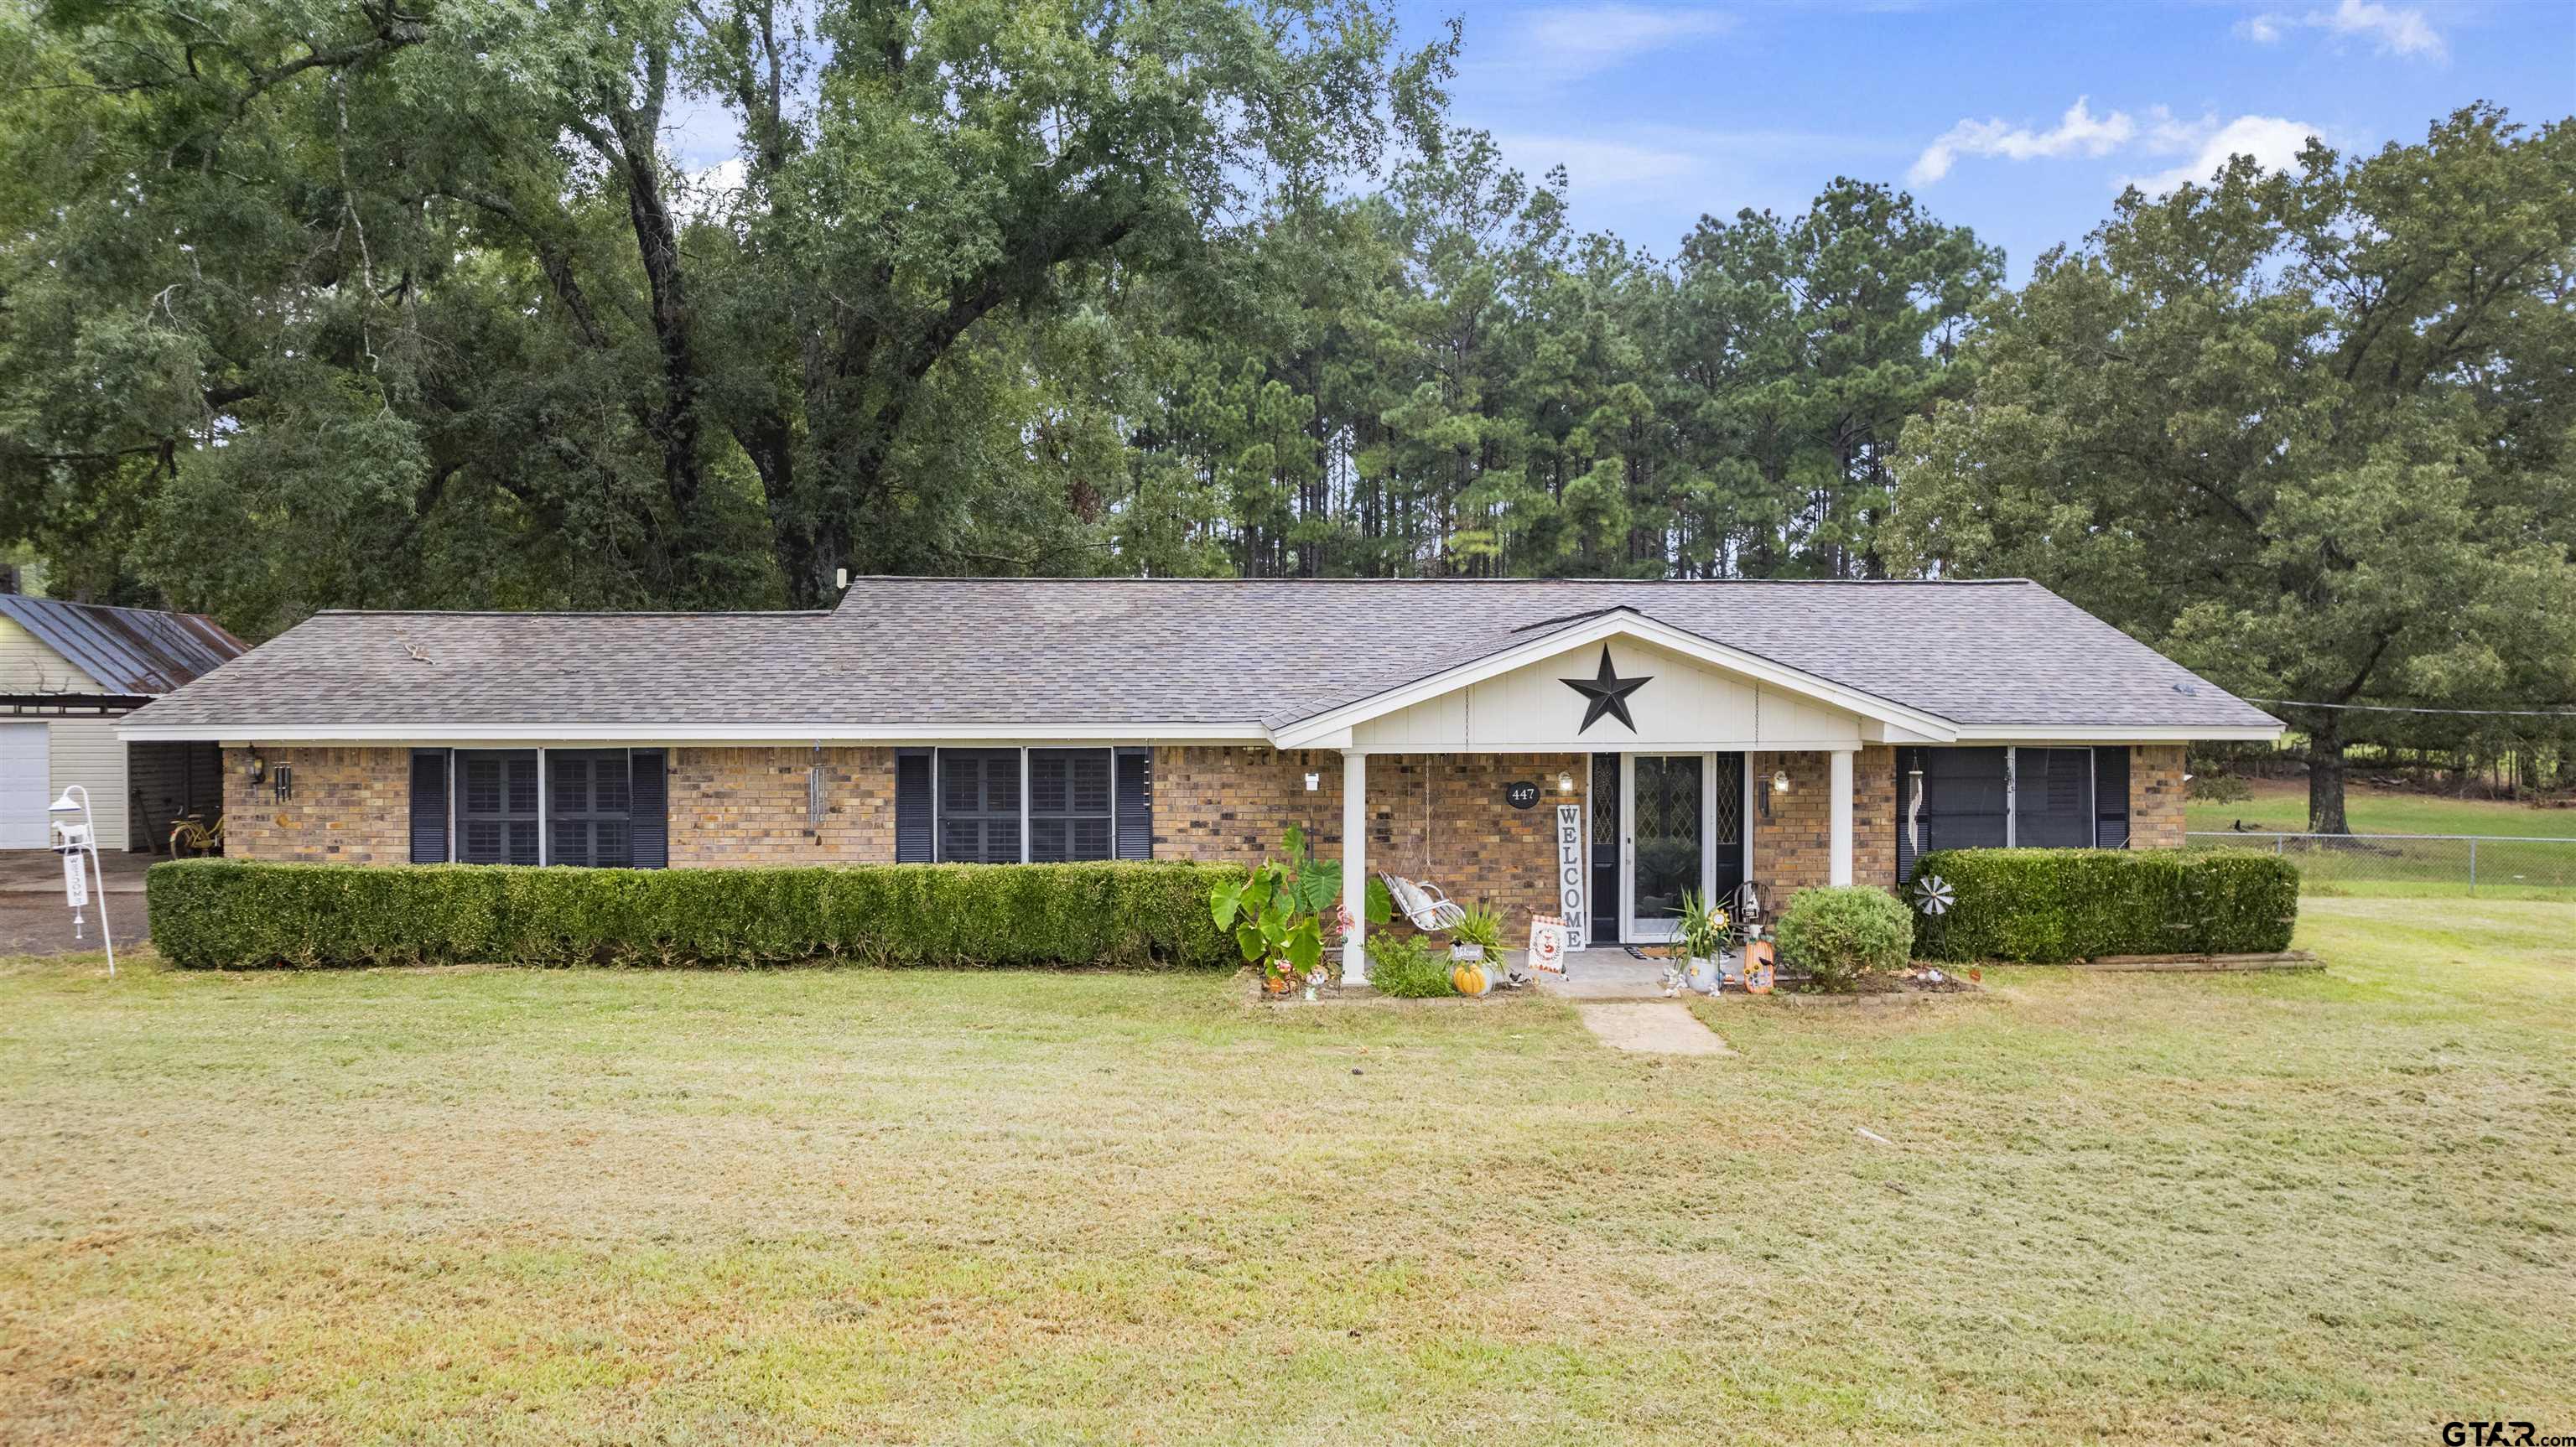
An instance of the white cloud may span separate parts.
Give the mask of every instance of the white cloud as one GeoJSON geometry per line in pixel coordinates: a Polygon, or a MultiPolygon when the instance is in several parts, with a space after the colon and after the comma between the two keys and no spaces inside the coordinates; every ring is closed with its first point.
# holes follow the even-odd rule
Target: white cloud
{"type": "Polygon", "coordinates": [[[2445,43],[2427,22],[2421,10],[2412,8],[2399,9],[2365,0],[2342,0],[2332,13],[2310,13],[2303,23],[2322,27],[2340,35],[2374,38],[2381,52],[2441,59],[2447,55],[2445,43]]]}
{"type": "Polygon", "coordinates": [[[2419,8],[2397,8],[2370,0],[2341,0],[2333,11],[2314,10],[2295,18],[2270,11],[2249,17],[2233,27],[2234,32],[2258,44],[2273,44],[2283,39],[2286,27],[2294,25],[2323,30],[2338,36],[2371,40],[2381,53],[2441,60],[2447,57],[2447,45],[2419,8]]]}
{"type": "Polygon", "coordinates": [[[1522,16],[1507,51],[1475,64],[1504,76],[1526,77],[1562,83],[1594,75],[1666,47],[1723,34],[1735,28],[1735,17],[1723,11],[1696,7],[1610,4],[1550,7],[1522,16]]]}
{"type": "Polygon", "coordinates": [[[1621,141],[1567,136],[1499,134],[1493,138],[1506,159],[1535,180],[1552,166],[1565,165],[1572,185],[1577,191],[1675,181],[1696,176],[1704,170],[1703,156],[1691,150],[1635,144],[1621,141]]]}
{"type": "Polygon", "coordinates": [[[2188,182],[2205,182],[2235,155],[2248,155],[2267,170],[2287,170],[2294,166],[2308,139],[2318,133],[2318,128],[2281,117],[2246,115],[2221,123],[2213,116],[2196,123],[2173,122],[2165,133],[2171,144],[2152,149],[2190,149],[2192,158],[2158,174],[2131,178],[2126,182],[2152,194],[2161,194],[2188,182]]]}
{"type": "Polygon", "coordinates": [[[2188,181],[2205,181],[2233,155],[2248,154],[2268,170],[2290,168],[2316,128],[2288,118],[2247,114],[2223,121],[2215,112],[2196,119],[2177,118],[2165,105],[2150,106],[2139,117],[2118,109],[2096,116],[2081,96],[2051,130],[2011,126],[1998,119],[1960,121],[1920,153],[1909,173],[1910,183],[1920,187],[1941,180],[1964,155],[2021,161],[2079,155],[2097,158],[2124,151],[2147,155],[2189,158],[2157,174],[2123,178],[2123,182],[2160,194],[2188,181]]]}
{"type": "Polygon", "coordinates": [[[2097,119],[2089,110],[2087,99],[2080,96],[2050,131],[2011,126],[1999,119],[1961,120],[1922,152],[1909,171],[1909,182],[1920,187],[1941,180],[1961,155],[1996,156],[2019,161],[2078,153],[2098,157],[2129,144],[2137,135],[2136,123],[2125,113],[2115,110],[2097,119]]]}

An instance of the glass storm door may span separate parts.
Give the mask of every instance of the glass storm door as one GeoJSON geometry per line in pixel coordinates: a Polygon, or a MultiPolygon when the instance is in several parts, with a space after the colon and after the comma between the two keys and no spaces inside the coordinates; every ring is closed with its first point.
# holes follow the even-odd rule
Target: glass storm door
{"type": "Polygon", "coordinates": [[[1627,879],[1625,933],[1630,942],[1670,939],[1684,892],[1705,889],[1709,817],[1707,756],[1629,754],[1625,806],[1627,879]]]}

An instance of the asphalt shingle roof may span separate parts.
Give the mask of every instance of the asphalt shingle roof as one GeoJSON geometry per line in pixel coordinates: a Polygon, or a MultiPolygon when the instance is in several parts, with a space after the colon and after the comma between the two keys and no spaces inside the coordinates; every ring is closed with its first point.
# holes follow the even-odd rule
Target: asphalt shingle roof
{"type": "Polygon", "coordinates": [[[1532,580],[1219,580],[862,578],[832,613],[648,614],[324,613],[130,717],[129,724],[257,727],[347,724],[755,724],[861,732],[866,725],[1245,724],[1284,725],[1621,609],[1965,726],[2246,727],[2271,719],[2032,582],[1649,582],[1532,580]]]}

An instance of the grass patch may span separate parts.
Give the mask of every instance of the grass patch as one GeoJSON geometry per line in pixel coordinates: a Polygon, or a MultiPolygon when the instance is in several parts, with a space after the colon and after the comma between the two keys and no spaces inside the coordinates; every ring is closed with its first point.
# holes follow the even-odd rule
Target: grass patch
{"type": "MultiPolygon", "coordinates": [[[[2576,808],[2544,807],[2506,801],[2458,799],[2347,782],[2347,819],[2355,833],[2475,834],[2576,839],[2576,808]]],[[[2228,830],[2238,820],[2257,830],[2300,832],[2307,830],[2308,790],[2305,780],[2248,779],[2253,797],[2237,802],[2185,804],[2186,828],[2196,831],[2228,830]]]]}
{"type": "Polygon", "coordinates": [[[2576,1420],[2563,1363],[2576,1348],[2576,905],[2312,900],[2297,941],[2330,960],[2326,975],[2209,978],[1989,969],[1989,994],[1882,1013],[1701,1003],[1738,1057],[1658,1060],[1600,1049],[1562,1006],[1542,1000],[1281,1010],[1243,1004],[1240,981],[1202,976],[840,970],[637,972],[454,968],[250,975],[129,968],[111,983],[93,961],[0,961],[0,1441],[1142,1442],[2425,1440],[2454,1416],[2576,1420]]]}

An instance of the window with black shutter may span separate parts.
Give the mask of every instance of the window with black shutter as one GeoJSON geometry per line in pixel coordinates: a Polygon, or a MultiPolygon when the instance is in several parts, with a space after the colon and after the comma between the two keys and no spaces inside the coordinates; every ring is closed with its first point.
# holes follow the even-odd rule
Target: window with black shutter
{"type": "Polygon", "coordinates": [[[1028,751],[1028,858],[1034,862],[1104,860],[1113,857],[1113,755],[1109,749],[1033,749],[1028,751]]]}
{"type": "Polygon", "coordinates": [[[659,869],[668,866],[667,777],[665,751],[657,749],[630,750],[630,762],[632,863],[635,867],[659,869]]]}
{"type": "Polygon", "coordinates": [[[941,749],[936,755],[938,859],[948,862],[1018,863],[1021,859],[1021,752],[1016,749],[968,750],[941,749]]]}
{"type": "Polygon", "coordinates": [[[1116,792],[1114,803],[1117,859],[1150,860],[1153,856],[1153,827],[1150,748],[1130,747],[1115,750],[1116,792]]]}
{"type": "Polygon", "coordinates": [[[2014,847],[2123,847],[2126,842],[2126,751],[2112,749],[2028,747],[1907,748],[1898,751],[1897,863],[1899,880],[1911,880],[1916,856],[1938,849],[2014,847]],[[2103,758],[2118,755],[2116,766],[2105,767],[2103,758]]]}
{"type": "Polygon", "coordinates": [[[540,799],[538,754],[532,751],[459,751],[456,757],[457,860],[465,863],[534,865],[540,862],[540,799]]]}
{"type": "Polygon", "coordinates": [[[906,749],[896,751],[896,817],[895,858],[898,863],[928,863],[936,858],[934,823],[935,806],[933,751],[928,749],[906,749]]]}
{"type": "Polygon", "coordinates": [[[582,867],[630,867],[634,864],[631,779],[627,751],[620,749],[592,751],[552,750],[545,755],[549,788],[546,801],[549,836],[548,863],[582,867]]]}
{"type": "Polygon", "coordinates": [[[2092,751],[2095,812],[2095,845],[2104,848],[2127,848],[2129,840],[2129,748],[2120,746],[2098,747],[2092,751]]]}
{"type": "Polygon", "coordinates": [[[2002,847],[2009,841],[2009,762],[2006,748],[1925,748],[1900,750],[1897,831],[1899,879],[1911,880],[1915,858],[1938,849],[2002,847]]]}
{"type": "Polygon", "coordinates": [[[448,862],[449,856],[449,783],[450,755],[447,749],[416,749],[412,751],[409,860],[416,864],[448,862]]]}

